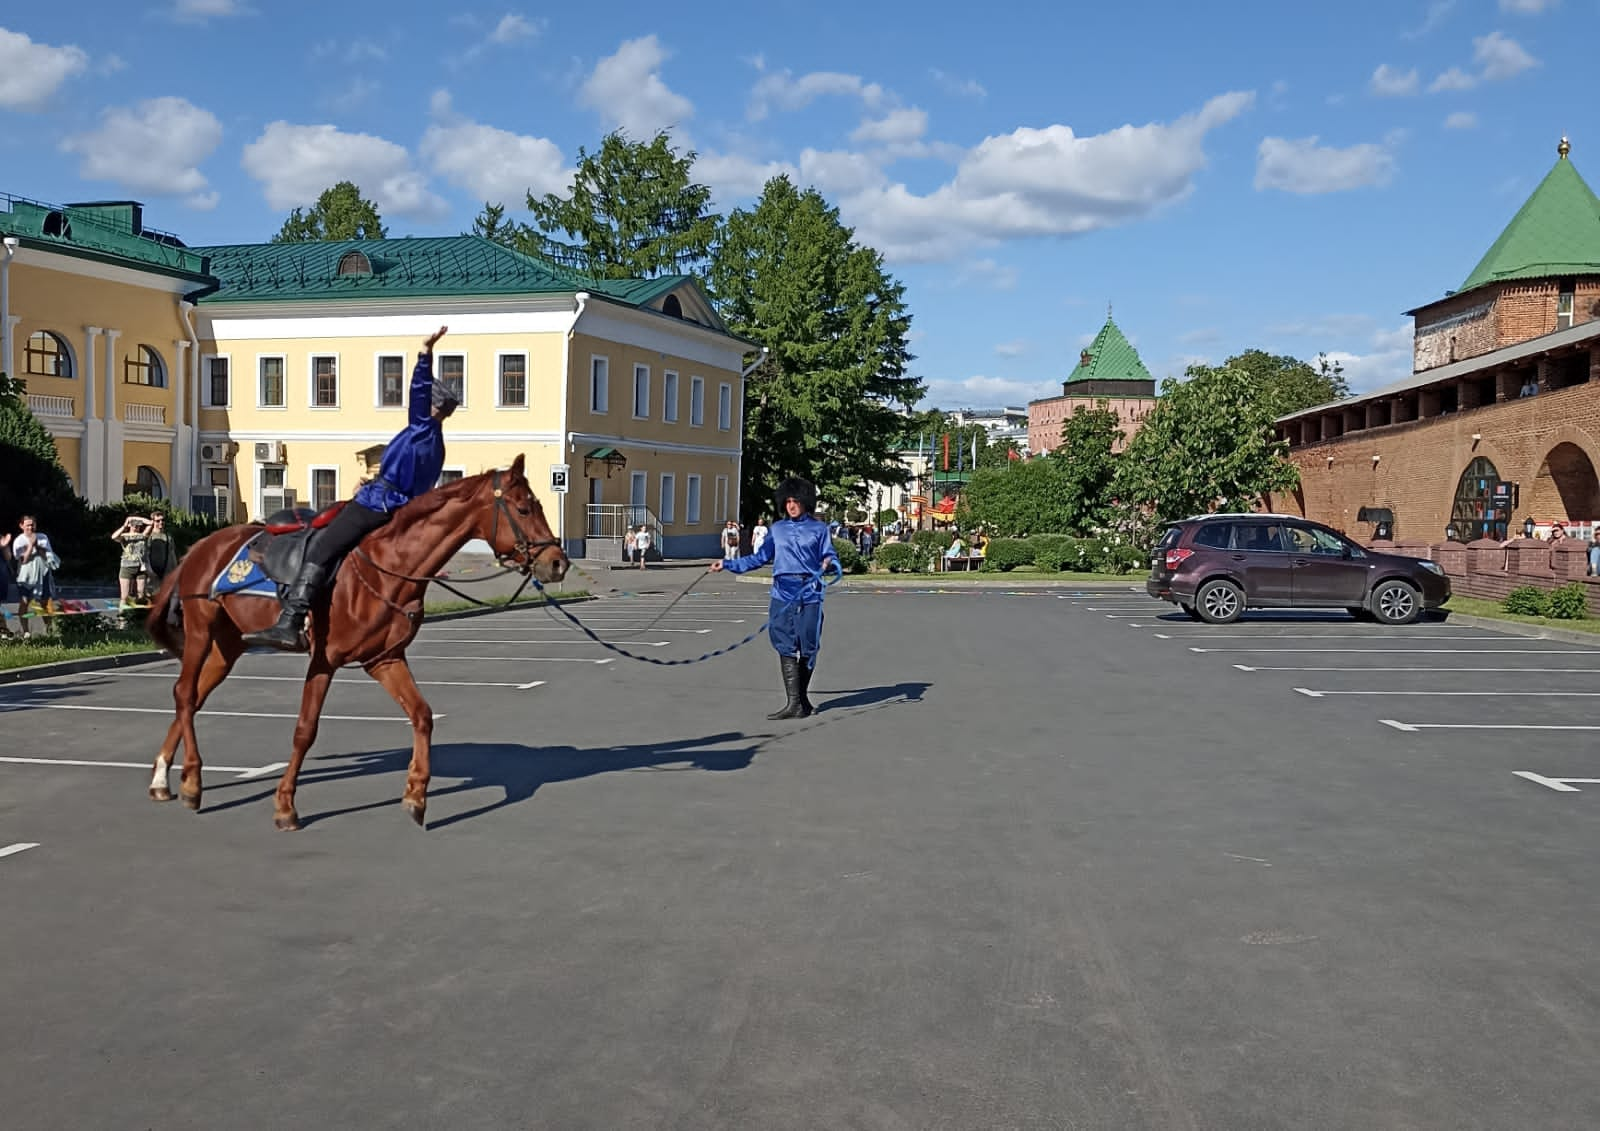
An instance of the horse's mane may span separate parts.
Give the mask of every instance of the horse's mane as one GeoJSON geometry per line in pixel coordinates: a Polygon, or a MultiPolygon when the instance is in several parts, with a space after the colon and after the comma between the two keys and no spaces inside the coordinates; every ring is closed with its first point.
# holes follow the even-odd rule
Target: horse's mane
{"type": "Polygon", "coordinates": [[[485,472],[434,488],[415,498],[398,509],[389,525],[390,529],[398,533],[425,522],[450,502],[465,499],[474,493],[499,471],[504,472],[505,468],[485,472]]]}

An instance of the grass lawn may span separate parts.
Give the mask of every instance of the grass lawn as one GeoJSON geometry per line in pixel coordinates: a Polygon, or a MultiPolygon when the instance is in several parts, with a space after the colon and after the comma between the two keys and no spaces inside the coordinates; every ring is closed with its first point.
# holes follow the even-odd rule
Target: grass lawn
{"type": "Polygon", "coordinates": [[[926,582],[986,584],[1015,584],[1021,582],[1097,583],[1118,582],[1133,586],[1139,585],[1143,579],[1142,573],[1114,574],[1083,572],[1044,572],[1025,567],[1019,567],[1009,572],[957,571],[946,573],[879,573],[846,575],[843,582],[850,585],[883,583],[898,584],[926,582]]]}
{"type": "Polygon", "coordinates": [[[1600,638],[1600,620],[1592,619],[1573,620],[1521,615],[1507,613],[1499,602],[1453,594],[1444,607],[1448,611],[1475,616],[1530,625],[1566,629],[1593,634],[1600,638]]]}

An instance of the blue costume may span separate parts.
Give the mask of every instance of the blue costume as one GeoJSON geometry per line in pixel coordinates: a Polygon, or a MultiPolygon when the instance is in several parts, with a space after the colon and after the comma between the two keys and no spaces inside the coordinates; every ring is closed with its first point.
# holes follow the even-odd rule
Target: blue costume
{"type": "Polygon", "coordinates": [[[816,501],[815,487],[803,479],[791,478],[779,486],[775,499],[780,518],[771,524],[768,537],[756,552],[720,563],[723,569],[740,575],[768,564],[773,565],[768,636],[780,659],[780,666],[788,703],[768,719],[806,717],[814,711],[807,694],[819,649],[823,623],[824,563],[835,556],[828,526],[813,515],[816,501]],[[803,512],[797,517],[788,517],[784,504],[791,499],[798,502],[803,512]]]}
{"type": "Polygon", "coordinates": [[[388,523],[396,509],[432,488],[440,477],[445,457],[443,422],[459,404],[453,392],[435,385],[430,348],[419,355],[411,383],[407,426],[385,448],[377,477],[362,485],[349,503],[309,542],[300,571],[288,588],[279,621],[268,629],[247,635],[244,643],[300,652],[309,649],[302,630],[312,601],[337,562],[372,531],[388,523]]]}

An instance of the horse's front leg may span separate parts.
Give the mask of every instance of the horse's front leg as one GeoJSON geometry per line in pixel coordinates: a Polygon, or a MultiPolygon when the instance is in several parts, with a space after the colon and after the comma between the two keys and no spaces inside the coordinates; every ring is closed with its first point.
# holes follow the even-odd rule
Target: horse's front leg
{"type": "Polygon", "coordinates": [[[318,733],[320,717],[335,670],[320,655],[313,659],[304,684],[298,721],[294,732],[291,759],[281,778],[275,793],[274,825],[279,831],[299,831],[301,824],[295,806],[295,795],[298,776],[306,754],[314,743],[318,733]]]}
{"type": "Polygon", "coordinates": [[[431,776],[431,741],[433,725],[432,710],[419,691],[406,661],[402,658],[390,658],[368,667],[368,673],[381,684],[404,710],[413,727],[413,756],[409,766],[402,802],[404,808],[419,826],[424,825],[428,787],[431,776]]]}

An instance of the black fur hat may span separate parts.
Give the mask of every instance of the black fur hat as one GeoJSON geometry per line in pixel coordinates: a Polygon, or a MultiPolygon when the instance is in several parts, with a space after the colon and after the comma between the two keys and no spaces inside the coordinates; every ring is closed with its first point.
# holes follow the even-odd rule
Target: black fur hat
{"type": "Polygon", "coordinates": [[[778,485],[774,497],[775,507],[779,516],[786,516],[785,504],[788,499],[793,498],[799,503],[804,513],[814,514],[817,503],[817,494],[815,486],[811,482],[799,477],[790,477],[778,485]]]}

